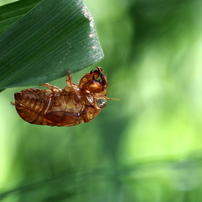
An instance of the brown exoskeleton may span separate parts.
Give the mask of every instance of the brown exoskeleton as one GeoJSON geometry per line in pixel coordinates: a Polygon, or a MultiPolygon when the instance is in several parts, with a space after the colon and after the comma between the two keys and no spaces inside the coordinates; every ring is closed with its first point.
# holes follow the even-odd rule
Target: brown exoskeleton
{"type": "Polygon", "coordinates": [[[15,102],[14,104],[19,115],[26,121],[32,124],[44,125],[57,126],[72,126],[77,125],[81,123],[86,123],[90,121],[95,118],[106,105],[106,100],[114,100],[111,98],[106,98],[107,92],[108,83],[106,78],[102,72],[102,68],[97,66],[97,70],[94,70],[89,73],[85,74],[81,79],[78,85],[73,83],[72,78],[69,72],[66,81],[67,85],[63,90],[57,87],[46,83],[40,85],[47,87],[49,90],[31,88],[15,93],[15,102]]]}

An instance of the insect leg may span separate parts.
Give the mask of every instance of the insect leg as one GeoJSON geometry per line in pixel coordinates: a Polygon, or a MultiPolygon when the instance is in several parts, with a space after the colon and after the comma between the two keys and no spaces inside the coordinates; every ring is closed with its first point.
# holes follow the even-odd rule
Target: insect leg
{"type": "Polygon", "coordinates": [[[67,85],[72,87],[73,85],[72,77],[70,73],[70,70],[68,70],[68,74],[66,78],[66,81],[67,85]]]}
{"type": "Polygon", "coordinates": [[[99,114],[100,110],[97,110],[95,107],[91,106],[86,106],[84,110],[83,108],[82,114],[81,112],[84,123],[86,123],[90,121],[95,118],[95,116],[99,114]]]}
{"type": "Polygon", "coordinates": [[[52,98],[56,92],[57,93],[62,92],[62,90],[56,86],[52,85],[51,85],[48,83],[43,83],[45,84],[40,84],[40,86],[44,86],[51,90],[52,92],[48,97],[47,101],[44,107],[44,109],[42,113],[43,115],[47,113],[49,109],[51,104],[52,98]]]}
{"type": "Polygon", "coordinates": [[[80,100],[80,96],[78,92],[79,91],[77,91],[74,89],[79,87],[73,83],[72,77],[70,73],[70,70],[68,70],[68,74],[66,78],[66,81],[67,85],[64,89],[65,91],[69,91],[73,93],[74,96],[76,101],[79,102],[80,100]]]}
{"type": "Polygon", "coordinates": [[[46,114],[49,109],[49,107],[50,107],[53,95],[50,95],[44,107],[43,115],[44,114],[46,114]]]}
{"type": "Polygon", "coordinates": [[[61,89],[56,86],[48,84],[49,83],[43,83],[45,84],[40,84],[40,86],[44,86],[51,90],[51,91],[56,92],[61,92],[61,89]]]}

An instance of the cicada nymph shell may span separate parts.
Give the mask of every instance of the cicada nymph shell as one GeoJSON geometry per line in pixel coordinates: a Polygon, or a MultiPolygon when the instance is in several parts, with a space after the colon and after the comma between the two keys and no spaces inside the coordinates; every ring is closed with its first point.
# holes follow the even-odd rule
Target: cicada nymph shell
{"type": "Polygon", "coordinates": [[[67,84],[63,90],[47,83],[40,85],[47,87],[47,90],[43,89],[39,89],[31,88],[15,93],[15,102],[14,104],[18,113],[22,119],[32,124],[55,126],[72,126],[77,125],[81,123],[86,123],[90,121],[95,118],[106,105],[106,101],[111,98],[106,98],[108,84],[107,79],[104,75],[101,67],[97,67],[97,70],[94,70],[89,73],[85,74],[81,79],[78,85],[74,84],[71,76],[69,72],[66,81],[67,84]]]}

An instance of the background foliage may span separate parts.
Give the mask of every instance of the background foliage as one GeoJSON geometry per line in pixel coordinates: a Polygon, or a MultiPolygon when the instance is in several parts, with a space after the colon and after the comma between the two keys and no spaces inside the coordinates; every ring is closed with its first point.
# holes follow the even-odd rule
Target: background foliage
{"type": "MultiPolygon", "coordinates": [[[[22,88],[8,89],[0,94],[0,201],[9,202],[45,201],[49,202],[53,201],[112,202],[118,201],[155,202],[159,201],[194,202],[201,201],[202,181],[202,121],[201,117],[202,111],[202,59],[201,55],[202,33],[201,21],[202,9],[202,2],[198,0],[152,0],[140,0],[136,1],[130,0],[84,0],[94,17],[98,33],[106,58],[97,65],[103,67],[109,81],[109,97],[121,98],[121,101],[109,101],[106,107],[97,118],[90,123],[68,128],[62,128],[31,125],[21,120],[10,103],[13,99],[13,93],[22,90],[22,88]]],[[[79,78],[95,66],[92,66],[73,75],[74,81],[78,82],[79,78]]],[[[61,87],[65,85],[65,77],[51,83],[61,87]]]]}

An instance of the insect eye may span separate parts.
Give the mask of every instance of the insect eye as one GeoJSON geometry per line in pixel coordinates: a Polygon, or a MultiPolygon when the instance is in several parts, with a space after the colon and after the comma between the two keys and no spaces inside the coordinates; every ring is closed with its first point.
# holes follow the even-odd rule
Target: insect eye
{"type": "Polygon", "coordinates": [[[97,103],[100,108],[104,108],[106,105],[107,100],[105,99],[99,99],[98,98],[97,103]]]}

